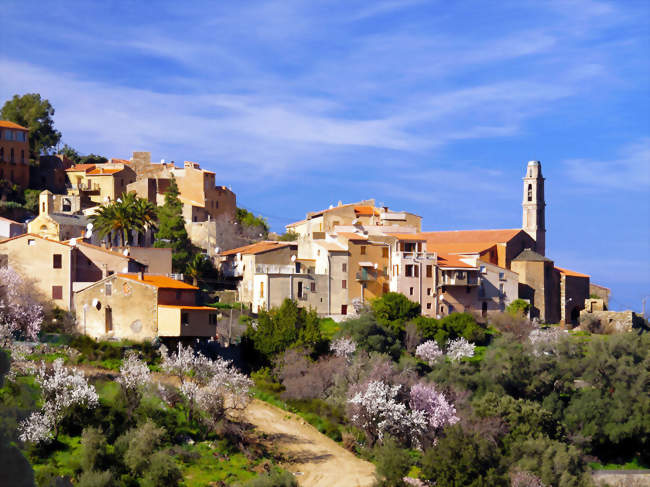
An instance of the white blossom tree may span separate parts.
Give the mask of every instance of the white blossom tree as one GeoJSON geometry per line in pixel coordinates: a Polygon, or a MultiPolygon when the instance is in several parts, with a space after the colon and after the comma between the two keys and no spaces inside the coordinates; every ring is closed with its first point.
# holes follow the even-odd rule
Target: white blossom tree
{"type": "Polygon", "coordinates": [[[400,385],[391,386],[381,381],[372,381],[359,392],[349,399],[350,415],[352,423],[364,431],[371,446],[378,440],[382,440],[385,434],[390,434],[396,437],[404,439],[409,438],[415,440],[427,429],[427,419],[424,412],[416,410],[409,411],[405,404],[399,402],[396,398],[401,387],[400,385]]]}
{"type": "Polygon", "coordinates": [[[422,411],[426,417],[429,436],[434,438],[445,426],[456,424],[459,420],[455,408],[445,397],[441,392],[437,391],[434,385],[430,384],[417,383],[411,387],[409,404],[412,410],[422,411]]]}
{"type": "Polygon", "coordinates": [[[58,437],[60,423],[70,409],[76,406],[82,406],[90,408],[98,406],[98,396],[93,385],[89,384],[81,372],[63,366],[63,359],[58,358],[53,362],[52,367],[48,367],[43,362],[36,371],[36,382],[40,385],[43,404],[41,411],[36,411],[20,424],[20,440],[26,442],[47,442],[58,437]]]}
{"type": "Polygon", "coordinates": [[[128,351],[120,368],[120,376],[115,380],[120,384],[127,406],[127,414],[130,418],[132,413],[139,405],[146,387],[150,385],[151,381],[151,374],[145,362],[139,359],[134,351],[128,351]]]}
{"type": "Polygon", "coordinates": [[[178,352],[170,355],[163,354],[162,368],[166,373],[177,376],[180,382],[180,393],[185,399],[188,410],[188,421],[200,411],[207,417],[209,423],[213,425],[224,416],[226,410],[237,411],[244,409],[249,403],[251,398],[250,389],[252,385],[252,381],[233,366],[231,362],[220,358],[212,360],[201,354],[197,354],[189,347],[185,348],[179,343],[178,352]]]}
{"type": "Polygon", "coordinates": [[[428,340],[419,345],[416,349],[415,356],[426,362],[431,366],[439,359],[444,355],[442,351],[436,342],[432,340],[428,340]]]}
{"type": "Polygon", "coordinates": [[[333,341],[330,345],[330,350],[338,357],[343,357],[349,360],[356,350],[356,343],[350,338],[346,337],[342,337],[333,341]]]}
{"type": "Polygon", "coordinates": [[[19,332],[33,340],[37,338],[44,316],[43,306],[35,299],[36,292],[32,284],[11,267],[0,268],[0,340],[5,347],[14,333],[19,332]]]}
{"type": "Polygon", "coordinates": [[[557,346],[561,340],[568,336],[568,332],[558,327],[550,327],[545,329],[537,328],[531,331],[528,338],[534,355],[539,356],[543,353],[552,354],[557,353],[557,346]]]}
{"type": "Polygon", "coordinates": [[[447,351],[447,356],[453,361],[459,361],[463,358],[468,357],[473,357],[475,349],[475,345],[469,342],[465,338],[461,337],[460,338],[453,340],[448,344],[447,351]]]}

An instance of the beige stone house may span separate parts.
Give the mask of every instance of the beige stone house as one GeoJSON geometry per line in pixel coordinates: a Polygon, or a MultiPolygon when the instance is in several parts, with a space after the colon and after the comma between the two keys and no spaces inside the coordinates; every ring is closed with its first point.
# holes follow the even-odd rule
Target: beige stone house
{"type": "Polygon", "coordinates": [[[27,231],[33,234],[37,234],[45,238],[56,240],[67,240],[73,238],[82,238],[86,233],[89,221],[85,215],[79,214],[73,214],[54,211],[54,196],[48,189],[39,194],[39,215],[27,224],[27,231]]]}
{"type": "Polygon", "coordinates": [[[17,222],[8,218],[0,217],[0,239],[3,239],[17,236],[26,233],[27,224],[17,222]]]}
{"type": "Polygon", "coordinates": [[[165,276],[157,276],[138,274],[113,274],[74,294],[74,302],[78,328],[81,333],[97,338],[115,338],[141,341],[150,340],[156,337],[185,339],[216,337],[217,313],[214,308],[198,305],[198,288],[165,276]]]}
{"type": "Polygon", "coordinates": [[[145,266],[132,258],[78,241],[75,243],[53,240],[34,234],[26,234],[0,241],[0,255],[5,263],[27,278],[32,279],[42,298],[48,300],[61,309],[71,310],[73,291],[84,287],[110,274],[120,272],[135,272],[144,270],[145,266]]]}
{"type": "Polygon", "coordinates": [[[136,174],[126,161],[118,161],[99,164],[77,164],[65,170],[68,181],[69,195],[78,195],[90,201],[92,205],[99,205],[113,201],[127,191],[127,186],[136,180],[136,174]]]}

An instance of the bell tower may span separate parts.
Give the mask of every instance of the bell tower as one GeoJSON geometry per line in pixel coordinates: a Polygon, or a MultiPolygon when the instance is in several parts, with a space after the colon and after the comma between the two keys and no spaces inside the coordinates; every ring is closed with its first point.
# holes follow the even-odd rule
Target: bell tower
{"type": "Polygon", "coordinates": [[[542,175],[541,164],[539,161],[530,161],[527,165],[525,177],[523,179],[523,203],[522,228],[527,233],[536,241],[536,252],[545,256],[545,216],[544,179],[542,175]]]}

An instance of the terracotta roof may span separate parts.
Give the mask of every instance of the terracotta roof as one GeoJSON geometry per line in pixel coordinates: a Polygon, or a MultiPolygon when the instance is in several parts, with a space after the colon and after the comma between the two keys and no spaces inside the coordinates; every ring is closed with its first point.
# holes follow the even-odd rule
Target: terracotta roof
{"type": "Polygon", "coordinates": [[[7,128],[16,129],[21,130],[28,131],[29,129],[16,123],[10,121],[0,120],[0,127],[7,128]]]}
{"type": "Polygon", "coordinates": [[[118,274],[119,277],[130,279],[139,282],[152,285],[159,288],[174,289],[188,289],[197,290],[199,288],[166,276],[156,275],[144,274],[142,279],[140,279],[138,274],[118,274]]]}
{"type": "Polygon", "coordinates": [[[374,207],[370,206],[355,206],[354,208],[354,212],[361,216],[368,216],[379,215],[379,213],[374,207]]]}
{"type": "Polygon", "coordinates": [[[338,232],[337,235],[342,237],[348,240],[366,240],[369,238],[365,235],[361,235],[356,233],[348,232],[338,232]]]}
{"type": "Polygon", "coordinates": [[[72,247],[72,246],[65,242],[51,239],[35,234],[31,233],[26,233],[24,234],[23,234],[8,238],[1,241],[0,242],[0,243],[4,243],[13,240],[21,238],[29,237],[36,238],[50,242],[56,243],[68,247],[72,247]]]}
{"type": "Polygon", "coordinates": [[[458,243],[448,244],[441,244],[427,240],[427,252],[438,252],[450,254],[474,254],[476,253],[481,254],[497,245],[495,242],[458,243]]]}
{"type": "Polygon", "coordinates": [[[555,266],[555,270],[556,268],[560,273],[568,276],[577,277],[582,277],[589,278],[590,276],[585,274],[579,273],[578,272],[562,268],[555,266]]]}
{"type": "Polygon", "coordinates": [[[100,167],[98,167],[86,173],[89,175],[110,175],[114,174],[123,170],[123,168],[107,168],[107,169],[100,167]]]}
{"type": "Polygon", "coordinates": [[[219,309],[215,308],[206,306],[195,306],[173,305],[165,305],[159,304],[158,307],[161,308],[178,309],[199,310],[204,310],[215,311],[215,312],[219,309]]]}
{"type": "Polygon", "coordinates": [[[222,256],[234,255],[239,253],[247,255],[256,254],[265,252],[281,248],[292,245],[296,245],[295,243],[289,242],[266,241],[263,241],[241,247],[233,249],[218,254],[222,256]]]}
{"type": "Polygon", "coordinates": [[[443,254],[438,254],[438,266],[441,268],[461,268],[476,269],[476,267],[472,265],[466,263],[462,261],[459,257],[455,255],[443,254]]]}
{"type": "Polygon", "coordinates": [[[422,232],[420,235],[426,238],[428,242],[439,244],[474,243],[504,243],[509,241],[522,231],[521,229],[504,229],[502,230],[472,230],[450,231],[422,232]]]}
{"type": "Polygon", "coordinates": [[[123,159],[115,158],[111,158],[109,162],[112,164],[117,164],[115,163],[124,164],[131,164],[131,162],[132,161],[123,159]]]}
{"type": "Polygon", "coordinates": [[[80,171],[87,172],[94,169],[97,166],[94,164],[78,164],[66,169],[66,172],[78,172],[80,171]]]}

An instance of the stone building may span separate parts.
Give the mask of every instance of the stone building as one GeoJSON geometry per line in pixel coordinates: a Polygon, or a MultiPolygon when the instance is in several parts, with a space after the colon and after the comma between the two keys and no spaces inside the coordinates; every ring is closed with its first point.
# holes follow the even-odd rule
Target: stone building
{"type": "MultiPolygon", "coordinates": [[[[83,238],[87,231],[89,220],[85,215],[79,214],[59,212],[55,211],[55,196],[48,190],[44,190],[39,196],[39,215],[28,223],[28,232],[34,234],[54,240],[67,240],[73,238],[83,238]]],[[[58,195],[61,202],[66,198],[58,195]]],[[[72,201],[73,197],[68,198],[72,201]]]]}
{"type": "Polygon", "coordinates": [[[8,218],[0,217],[0,239],[4,239],[13,237],[21,235],[26,233],[27,224],[17,222],[8,218]]]}
{"type": "Polygon", "coordinates": [[[139,341],[151,340],[156,337],[184,339],[216,337],[217,313],[214,308],[198,305],[198,288],[165,276],[144,275],[140,274],[114,274],[90,285],[74,295],[74,301],[78,330],[82,333],[97,338],[106,338],[129,339],[139,341]]]}
{"type": "Polygon", "coordinates": [[[72,161],[62,154],[56,155],[40,155],[38,165],[30,166],[30,187],[43,190],[47,189],[56,194],[65,194],[67,189],[68,180],[66,176],[66,169],[68,169],[73,165],[72,161]]]}
{"type": "Polygon", "coordinates": [[[30,179],[29,160],[30,156],[29,147],[29,129],[18,124],[8,121],[0,120],[0,180],[6,180],[23,188],[24,189],[29,187],[30,179]]]}
{"type": "Polygon", "coordinates": [[[116,161],[99,164],[77,164],[65,170],[68,181],[68,193],[72,195],[78,195],[84,200],[88,200],[91,205],[99,205],[114,201],[127,191],[127,186],[136,180],[136,174],[126,161],[112,160],[116,161]]]}

